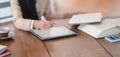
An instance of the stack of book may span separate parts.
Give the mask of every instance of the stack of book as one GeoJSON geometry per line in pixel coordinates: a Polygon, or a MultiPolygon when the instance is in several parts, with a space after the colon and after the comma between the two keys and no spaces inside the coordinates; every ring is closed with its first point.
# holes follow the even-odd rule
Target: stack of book
{"type": "Polygon", "coordinates": [[[69,22],[69,24],[75,25],[79,25],[78,29],[94,37],[95,38],[101,38],[113,35],[119,34],[120,32],[120,18],[113,18],[115,19],[111,18],[107,19],[102,19],[102,14],[100,13],[87,13],[89,14],[85,14],[73,15],[69,22]]]}
{"type": "Polygon", "coordinates": [[[8,46],[0,45],[0,57],[2,57],[6,56],[10,54],[10,52],[7,48],[7,47],[8,46]]]}

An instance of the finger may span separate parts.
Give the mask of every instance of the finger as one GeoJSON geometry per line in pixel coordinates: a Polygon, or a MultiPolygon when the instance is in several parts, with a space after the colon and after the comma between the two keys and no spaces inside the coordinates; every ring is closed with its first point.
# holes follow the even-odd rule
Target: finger
{"type": "Polygon", "coordinates": [[[52,24],[45,24],[45,26],[43,27],[47,28],[51,28],[52,26],[52,24]]]}
{"type": "Polygon", "coordinates": [[[46,23],[53,23],[50,21],[46,21],[46,23]]]}
{"type": "Polygon", "coordinates": [[[52,22],[47,22],[48,25],[53,26],[53,24],[56,24],[52,22]]]}

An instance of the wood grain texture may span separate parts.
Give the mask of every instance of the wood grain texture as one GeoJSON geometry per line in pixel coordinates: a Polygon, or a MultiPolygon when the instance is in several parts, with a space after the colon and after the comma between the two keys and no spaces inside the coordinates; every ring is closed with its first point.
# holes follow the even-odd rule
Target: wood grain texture
{"type": "Polygon", "coordinates": [[[120,57],[120,42],[112,43],[104,39],[97,39],[97,40],[109,53],[114,57],[120,57]]]}
{"type": "MultiPolygon", "coordinates": [[[[49,55],[45,46],[44,43],[30,33],[22,30],[16,29],[14,29],[15,36],[14,39],[8,40],[2,40],[1,39],[0,44],[8,46],[8,48],[11,52],[11,55],[7,56],[10,57],[49,57],[49,55]]],[[[5,26],[9,26],[13,27],[12,24],[13,23],[7,23],[5,24],[0,26],[0,27],[5,26]]]]}
{"type": "MultiPolygon", "coordinates": [[[[108,52],[114,57],[120,57],[120,52],[119,54],[120,48],[120,42],[116,42],[112,43],[107,40],[106,41],[103,37],[102,39],[96,39],[97,42],[104,47],[107,51],[108,52]]],[[[119,18],[120,18],[120,17],[119,16],[119,18]]]]}
{"type": "Polygon", "coordinates": [[[61,21],[57,20],[53,21],[56,22],[56,25],[60,26],[60,23],[65,25],[62,25],[67,27],[68,27],[68,28],[73,30],[77,32],[79,34],[77,36],[67,37],[62,38],[58,39],[56,39],[45,41],[47,47],[51,56],[52,57],[112,57],[103,49],[105,48],[103,48],[97,43],[95,39],[78,30],[74,27],[70,26],[66,23],[68,23],[68,20],[62,20],[64,21],[60,20],[61,21]]]}
{"type": "MultiPolygon", "coordinates": [[[[0,44],[8,46],[8,48],[11,52],[11,55],[7,56],[8,57],[120,57],[120,46],[119,42],[115,43],[111,43],[103,39],[95,39],[92,37],[88,35],[83,32],[76,29],[76,27],[72,26],[67,24],[69,20],[70,19],[58,19],[60,20],[56,20],[52,21],[55,22],[54,26],[64,26],[78,33],[78,35],[76,36],[69,37],[65,37],[60,39],[56,39],[45,41],[41,41],[31,34],[31,33],[17,29],[15,28],[11,22],[10,23],[0,24],[0,27],[5,26],[7,26],[11,28],[11,31],[15,33],[15,35],[14,39],[2,41],[0,39],[0,44]]],[[[80,11],[89,13],[90,12],[102,12],[104,17],[110,16],[114,17],[118,16],[119,18],[120,14],[120,9],[119,4],[120,6],[120,0],[56,0],[57,4],[57,12],[62,13],[72,12],[76,12],[80,11]]]]}

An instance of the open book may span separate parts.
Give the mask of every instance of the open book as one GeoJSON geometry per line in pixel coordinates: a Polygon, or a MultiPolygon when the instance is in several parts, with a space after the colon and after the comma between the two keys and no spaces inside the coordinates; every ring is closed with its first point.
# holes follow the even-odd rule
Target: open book
{"type": "Polygon", "coordinates": [[[120,33],[120,18],[115,18],[117,19],[105,19],[101,21],[103,22],[99,23],[94,24],[96,23],[92,24],[82,24],[77,28],[80,30],[81,30],[86,33],[96,38],[99,38],[107,36],[116,34],[120,33]]]}

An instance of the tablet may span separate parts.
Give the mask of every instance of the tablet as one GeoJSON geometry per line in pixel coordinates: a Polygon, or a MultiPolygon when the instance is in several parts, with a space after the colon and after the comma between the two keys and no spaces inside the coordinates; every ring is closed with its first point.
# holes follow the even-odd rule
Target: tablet
{"type": "Polygon", "coordinates": [[[54,27],[50,29],[43,30],[39,30],[35,29],[36,30],[31,30],[32,33],[36,36],[42,40],[48,40],[48,39],[61,38],[62,37],[75,35],[77,34],[73,31],[63,26],[61,27],[54,27]]]}

